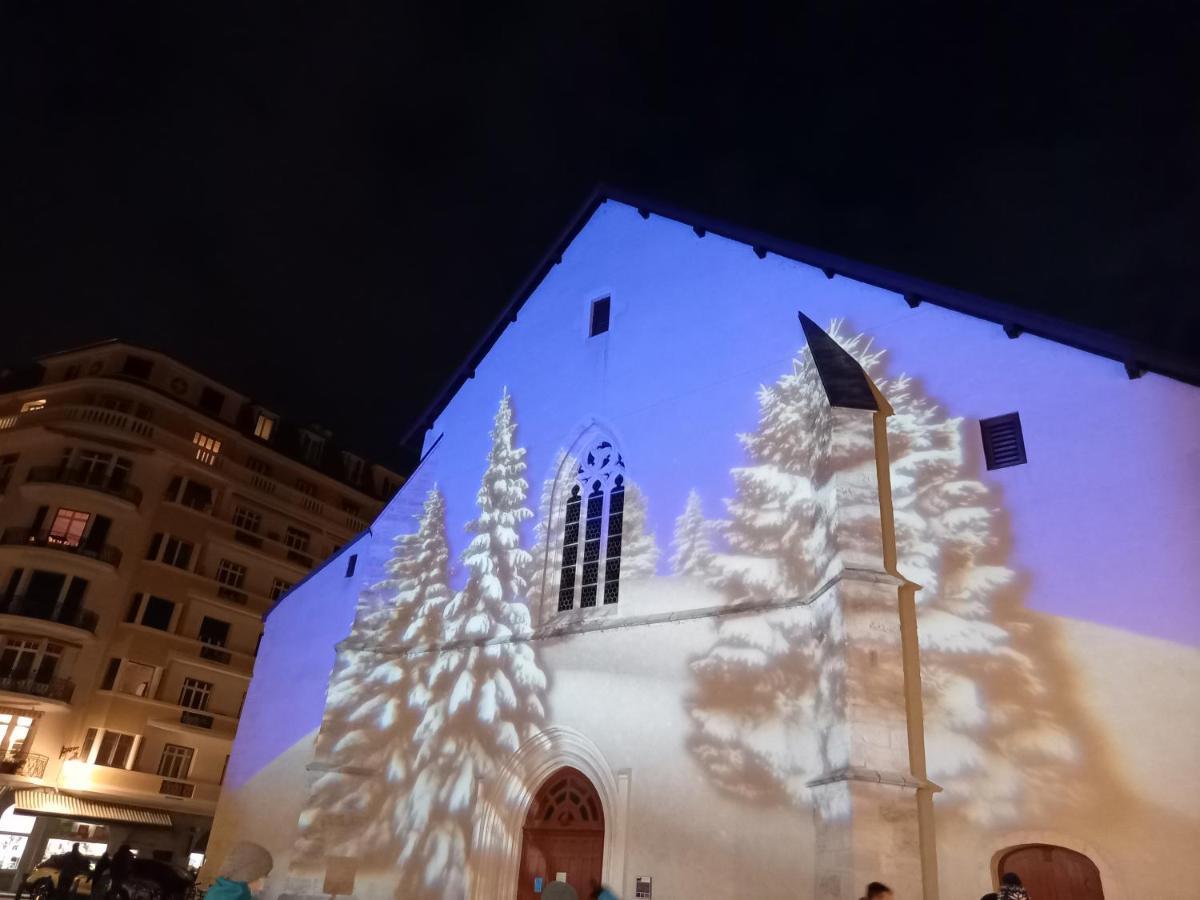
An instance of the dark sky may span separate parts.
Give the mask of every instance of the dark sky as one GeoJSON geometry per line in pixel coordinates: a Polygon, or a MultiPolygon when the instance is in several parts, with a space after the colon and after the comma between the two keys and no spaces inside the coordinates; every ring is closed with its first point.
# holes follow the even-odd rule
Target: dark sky
{"type": "Polygon", "coordinates": [[[0,198],[0,360],[11,361],[109,336],[148,342],[295,416],[327,423],[348,446],[389,453],[597,180],[604,180],[797,240],[1195,355],[1200,352],[1200,185],[1200,83],[1195,61],[1200,32],[1196,4],[1117,6],[967,3],[944,4],[794,3],[782,19],[733,2],[709,16],[697,5],[562,3],[531,7],[442,3],[5,3],[0,24],[0,150],[5,190],[0,198]]]}

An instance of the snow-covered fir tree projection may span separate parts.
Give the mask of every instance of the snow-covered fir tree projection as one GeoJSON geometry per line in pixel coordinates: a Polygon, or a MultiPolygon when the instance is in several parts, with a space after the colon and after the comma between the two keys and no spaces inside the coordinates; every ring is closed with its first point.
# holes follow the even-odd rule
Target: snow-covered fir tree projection
{"type": "Polygon", "coordinates": [[[691,490],[688,496],[684,512],[676,520],[673,540],[671,565],[673,574],[700,577],[709,575],[712,571],[713,553],[711,538],[712,525],[704,519],[701,499],[697,491],[691,490]]]}
{"type": "Polygon", "coordinates": [[[414,752],[412,738],[427,692],[428,658],[417,657],[405,665],[399,654],[405,647],[431,644],[441,634],[441,609],[450,598],[444,499],[436,487],[427,494],[417,532],[397,537],[392,558],[385,565],[386,579],[363,591],[347,646],[339,652],[329,687],[316,756],[326,769],[313,782],[308,806],[301,817],[299,855],[386,856],[395,850],[396,838],[391,823],[396,820],[397,805],[410,786],[414,752]]]}
{"type": "Polygon", "coordinates": [[[465,896],[466,863],[476,786],[544,724],[547,682],[530,641],[511,639],[531,634],[525,579],[532,557],[521,545],[521,523],[528,520],[525,450],[515,444],[516,426],[510,399],[506,391],[494,421],[486,469],[477,495],[478,517],[466,526],[473,536],[461,557],[467,578],[462,589],[450,595],[443,497],[431,491],[417,533],[399,538],[387,571],[390,579],[364,592],[353,631],[339,652],[316,754],[321,769],[302,819],[297,868],[321,865],[327,856],[349,856],[395,874],[397,897],[448,900],[465,896]]]}
{"type": "MultiPolygon", "coordinates": [[[[1009,595],[1015,574],[1004,565],[1006,526],[987,487],[971,475],[976,464],[964,453],[962,419],[949,417],[919,393],[910,377],[883,378],[883,356],[863,335],[845,336],[835,321],[830,333],[862,366],[894,408],[888,427],[899,570],[922,588],[917,595],[930,776],[949,788],[946,801],[973,820],[996,823],[1061,797],[1080,776],[1077,738],[1052,673],[1038,670],[1033,661],[1053,652],[1030,642],[1045,642],[1009,595]]],[[[722,618],[712,647],[693,662],[691,751],[718,787],[749,800],[807,802],[807,782],[825,769],[818,740],[818,628],[809,606],[796,605],[760,614],[722,618]]],[[[792,372],[760,390],[758,430],[740,437],[750,462],[733,470],[734,490],[721,531],[724,544],[706,567],[710,581],[732,603],[806,598],[821,584],[830,545],[829,523],[823,513],[821,492],[837,470],[861,464],[854,448],[831,445],[830,410],[808,348],[795,359],[792,372]]]]}
{"type": "Polygon", "coordinates": [[[660,554],[653,531],[650,525],[648,502],[645,495],[635,482],[631,481],[627,484],[625,497],[623,542],[621,556],[621,575],[623,579],[647,578],[655,575],[660,554]]]}

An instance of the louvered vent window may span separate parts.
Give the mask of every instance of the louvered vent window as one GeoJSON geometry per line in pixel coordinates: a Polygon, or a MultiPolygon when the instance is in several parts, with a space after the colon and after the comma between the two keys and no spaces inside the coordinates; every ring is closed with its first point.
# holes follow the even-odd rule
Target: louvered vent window
{"type": "Polygon", "coordinates": [[[986,419],[980,421],[981,432],[987,469],[991,470],[1025,464],[1027,460],[1021,425],[1018,413],[1013,413],[986,419]]]}

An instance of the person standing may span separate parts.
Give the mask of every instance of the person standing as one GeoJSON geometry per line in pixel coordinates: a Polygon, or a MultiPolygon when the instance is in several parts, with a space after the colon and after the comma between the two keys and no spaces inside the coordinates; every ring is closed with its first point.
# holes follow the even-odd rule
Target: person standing
{"type": "Polygon", "coordinates": [[[90,863],[82,854],[79,849],[80,845],[77,841],[65,857],[59,871],[55,894],[63,900],[71,896],[75,878],[90,871],[90,863]]]}
{"type": "Polygon", "coordinates": [[[113,897],[118,897],[124,888],[124,884],[132,873],[133,862],[135,858],[129,844],[122,844],[114,855],[109,866],[110,880],[110,885],[106,896],[113,897]]]}
{"type": "Polygon", "coordinates": [[[1000,889],[998,893],[999,900],[1031,900],[1030,896],[1024,887],[1020,878],[1016,873],[1008,872],[1001,877],[1000,889]]]}

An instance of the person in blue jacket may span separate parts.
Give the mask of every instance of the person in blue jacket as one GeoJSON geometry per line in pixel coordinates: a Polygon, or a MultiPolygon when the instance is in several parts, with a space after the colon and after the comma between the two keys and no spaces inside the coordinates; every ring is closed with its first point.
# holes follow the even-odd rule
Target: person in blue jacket
{"type": "Polygon", "coordinates": [[[240,841],[232,846],[219,869],[220,874],[205,894],[205,900],[249,900],[261,890],[266,879],[273,867],[273,859],[269,851],[254,842],[240,841]]]}

